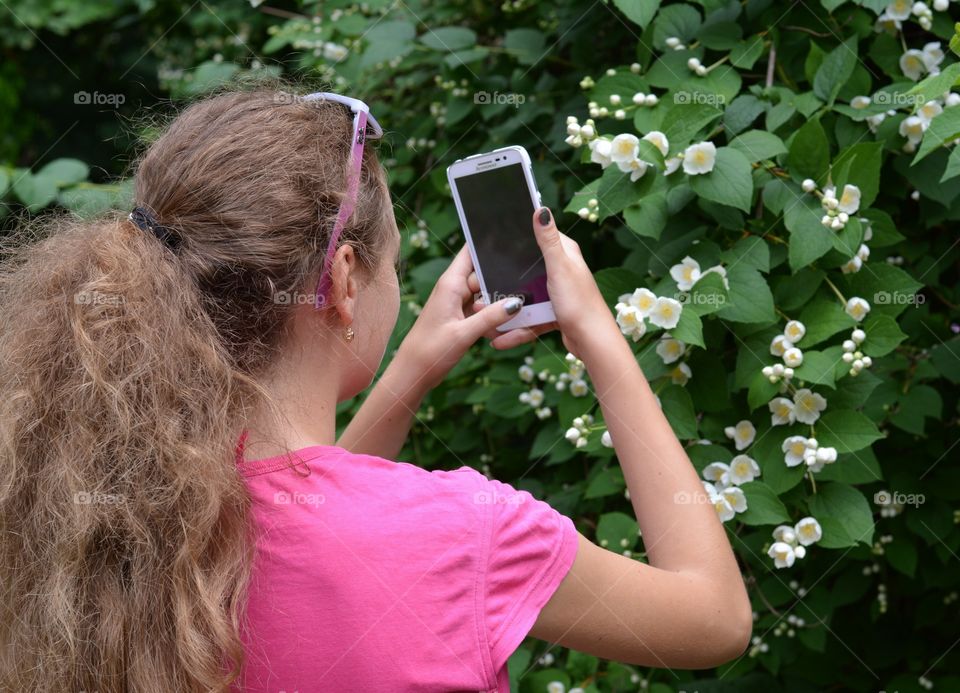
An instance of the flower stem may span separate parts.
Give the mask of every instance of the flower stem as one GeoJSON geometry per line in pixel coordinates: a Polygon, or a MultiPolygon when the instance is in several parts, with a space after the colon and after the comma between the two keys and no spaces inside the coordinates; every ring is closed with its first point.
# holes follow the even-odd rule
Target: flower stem
{"type": "Polygon", "coordinates": [[[838,298],[843,305],[846,306],[847,301],[839,290],[833,282],[829,278],[825,276],[824,280],[838,298]]]}

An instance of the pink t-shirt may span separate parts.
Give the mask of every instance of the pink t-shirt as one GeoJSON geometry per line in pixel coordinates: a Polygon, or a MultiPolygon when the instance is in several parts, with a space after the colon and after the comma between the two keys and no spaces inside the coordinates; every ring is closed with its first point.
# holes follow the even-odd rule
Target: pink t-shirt
{"type": "Polygon", "coordinates": [[[306,693],[313,691],[454,691],[509,692],[507,659],[520,644],[575,559],[578,537],[572,520],[526,492],[490,479],[466,465],[452,471],[428,471],[414,465],[350,452],[337,446],[312,446],[296,451],[297,464],[283,456],[240,463],[250,492],[258,537],[244,636],[248,661],[237,690],[306,693]]]}

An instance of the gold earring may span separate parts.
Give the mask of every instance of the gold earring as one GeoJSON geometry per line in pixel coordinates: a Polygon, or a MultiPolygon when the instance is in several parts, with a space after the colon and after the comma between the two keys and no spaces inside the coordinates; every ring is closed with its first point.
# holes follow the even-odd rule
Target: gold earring
{"type": "Polygon", "coordinates": [[[352,326],[348,325],[345,329],[345,340],[349,342],[349,341],[353,340],[354,336],[355,336],[355,332],[352,326]]]}

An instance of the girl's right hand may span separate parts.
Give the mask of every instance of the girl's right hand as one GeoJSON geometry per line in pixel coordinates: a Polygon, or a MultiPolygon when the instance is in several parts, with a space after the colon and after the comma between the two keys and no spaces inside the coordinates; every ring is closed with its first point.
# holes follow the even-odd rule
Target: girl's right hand
{"type": "Polygon", "coordinates": [[[547,288],[565,346],[578,357],[582,357],[595,345],[601,345],[608,340],[621,338],[619,329],[576,242],[557,229],[553,215],[548,207],[542,207],[533,214],[533,224],[536,238],[544,258],[547,276],[547,288]]]}

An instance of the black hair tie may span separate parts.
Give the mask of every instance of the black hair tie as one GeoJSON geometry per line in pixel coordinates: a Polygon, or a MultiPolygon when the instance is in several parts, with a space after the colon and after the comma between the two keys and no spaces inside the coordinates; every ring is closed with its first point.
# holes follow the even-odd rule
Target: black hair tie
{"type": "Polygon", "coordinates": [[[144,231],[148,231],[152,233],[165,245],[173,251],[176,252],[180,246],[181,238],[179,234],[168,227],[159,224],[155,217],[146,209],[142,207],[136,207],[129,215],[129,219],[139,228],[144,231]]]}

